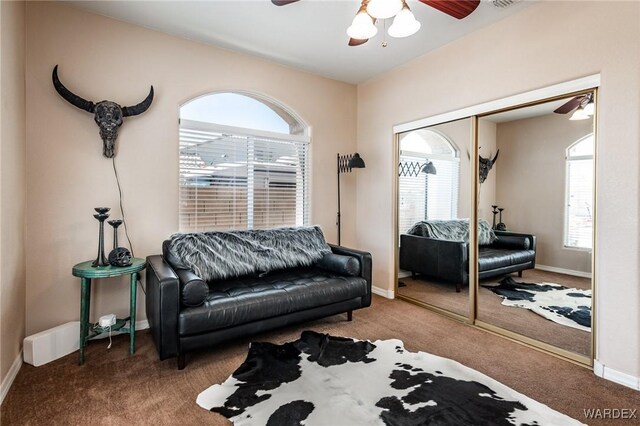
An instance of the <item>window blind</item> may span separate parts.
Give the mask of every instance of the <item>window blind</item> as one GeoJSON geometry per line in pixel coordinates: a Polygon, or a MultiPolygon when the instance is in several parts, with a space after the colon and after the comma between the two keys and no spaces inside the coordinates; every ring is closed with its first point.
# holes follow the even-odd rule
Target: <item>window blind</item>
{"type": "Polygon", "coordinates": [[[565,243],[566,247],[584,248],[588,249],[592,248],[593,208],[593,158],[583,158],[573,159],[570,157],[567,161],[567,181],[565,243]]]}
{"type": "Polygon", "coordinates": [[[308,224],[309,211],[308,194],[308,142],[270,137],[217,131],[215,125],[182,120],[180,125],[179,210],[179,226],[181,232],[192,232],[240,229],[260,229],[285,226],[300,226],[308,224]]]}

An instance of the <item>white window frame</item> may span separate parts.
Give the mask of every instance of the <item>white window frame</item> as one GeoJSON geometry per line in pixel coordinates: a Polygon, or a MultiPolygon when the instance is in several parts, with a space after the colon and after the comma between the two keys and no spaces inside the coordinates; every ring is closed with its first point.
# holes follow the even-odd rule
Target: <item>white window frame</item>
{"type": "MultiPolygon", "coordinates": [[[[595,176],[595,165],[594,160],[595,154],[589,155],[570,156],[570,150],[577,145],[591,139],[593,143],[594,134],[592,133],[579,139],[567,147],[565,151],[565,186],[564,209],[563,245],[563,249],[590,252],[593,250],[593,227],[594,225],[592,217],[592,225],[591,232],[592,236],[591,243],[591,247],[585,247],[569,245],[569,213],[570,191],[570,172],[569,170],[571,161],[592,160],[592,180],[595,176]]],[[[592,190],[591,196],[592,200],[591,204],[592,216],[595,205],[595,198],[592,190]]]]}
{"type": "MultiPolygon", "coordinates": [[[[281,141],[299,142],[307,145],[305,158],[306,162],[303,168],[302,185],[296,185],[296,223],[289,226],[308,226],[310,222],[311,201],[311,185],[310,181],[311,151],[310,147],[311,139],[308,135],[309,131],[307,126],[303,135],[294,135],[218,124],[182,119],[179,120],[179,128],[186,128],[192,130],[230,135],[247,138],[270,139],[281,141]]],[[[249,167],[247,178],[247,195],[248,199],[247,206],[247,229],[253,229],[253,219],[252,215],[253,205],[250,201],[254,195],[250,189],[254,184],[249,178],[252,173],[252,167],[249,167]]],[[[184,228],[183,230],[179,219],[178,227],[180,232],[193,232],[184,228]]],[[[180,213],[182,197],[179,194],[178,201],[179,218],[180,213]]],[[[179,150],[178,157],[180,158],[181,143],[179,143],[179,150]]],[[[214,231],[217,229],[207,229],[199,231],[214,231]]]]}

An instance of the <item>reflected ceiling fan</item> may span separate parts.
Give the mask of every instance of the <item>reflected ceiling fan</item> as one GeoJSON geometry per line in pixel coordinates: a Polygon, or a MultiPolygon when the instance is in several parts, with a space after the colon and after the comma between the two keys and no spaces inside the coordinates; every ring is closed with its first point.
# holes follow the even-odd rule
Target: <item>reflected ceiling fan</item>
{"type": "MultiPolygon", "coordinates": [[[[389,35],[396,37],[407,37],[418,31],[421,25],[414,17],[407,4],[406,0],[362,0],[361,5],[352,24],[346,31],[350,38],[348,45],[353,46],[363,45],[378,32],[375,24],[378,19],[385,19],[395,17],[393,23],[389,28],[389,35]]],[[[480,5],[480,0],[418,0],[421,2],[457,19],[462,19],[470,15],[480,5]]],[[[300,0],[271,0],[275,6],[284,6],[297,2],[300,0]]]]}
{"type": "Polygon", "coordinates": [[[554,110],[554,113],[561,114],[566,114],[573,112],[570,120],[579,120],[588,119],[592,117],[594,113],[594,98],[593,93],[586,93],[588,94],[579,95],[574,97],[562,105],[558,108],[554,110]]]}

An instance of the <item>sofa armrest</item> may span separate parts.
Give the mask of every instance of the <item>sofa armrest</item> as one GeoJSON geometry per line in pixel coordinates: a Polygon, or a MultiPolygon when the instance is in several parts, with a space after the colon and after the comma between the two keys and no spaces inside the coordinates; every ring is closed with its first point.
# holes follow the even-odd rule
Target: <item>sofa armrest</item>
{"type": "Polygon", "coordinates": [[[147,256],[146,279],[146,313],[153,339],[161,360],[179,355],[178,326],[178,317],[180,310],[180,285],[178,277],[169,264],[165,262],[160,255],[147,256]]]}
{"type": "Polygon", "coordinates": [[[371,302],[372,272],[372,257],[370,253],[340,246],[329,244],[330,247],[333,253],[340,255],[354,257],[360,262],[360,274],[359,276],[365,279],[367,283],[368,291],[367,296],[363,298],[363,307],[370,306],[371,302]]]}
{"type": "Polygon", "coordinates": [[[400,268],[412,272],[418,272],[434,278],[465,284],[468,280],[468,243],[457,241],[444,240],[427,237],[406,234],[402,234],[400,238],[400,268]]]}

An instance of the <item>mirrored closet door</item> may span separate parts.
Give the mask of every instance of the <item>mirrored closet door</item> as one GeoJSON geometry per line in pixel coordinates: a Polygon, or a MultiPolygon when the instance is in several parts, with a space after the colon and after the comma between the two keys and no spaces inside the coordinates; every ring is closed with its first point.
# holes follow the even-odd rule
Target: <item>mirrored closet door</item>
{"type": "Polygon", "coordinates": [[[544,347],[567,357],[590,363],[592,358],[591,307],[595,182],[594,92],[586,92],[478,117],[478,141],[480,160],[478,188],[478,258],[477,323],[526,342],[539,342],[544,347]]]}
{"type": "MultiPolygon", "coordinates": [[[[593,365],[593,273],[595,241],[596,88],[566,94],[553,87],[397,126],[396,242],[397,277],[395,291],[397,297],[586,365],[593,365]],[[464,117],[465,112],[472,116],[438,123],[439,118],[464,117]],[[540,92],[556,92],[541,99],[540,92]],[[527,103],[518,105],[525,97],[527,103]]],[[[562,84],[574,88],[578,80],[562,84]]]]}
{"type": "Polygon", "coordinates": [[[472,118],[468,118],[417,129],[398,134],[397,201],[398,280],[395,294],[410,301],[466,318],[470,316],[469,289],[469,218],[471,214],[471,162],[472,118]]]}

